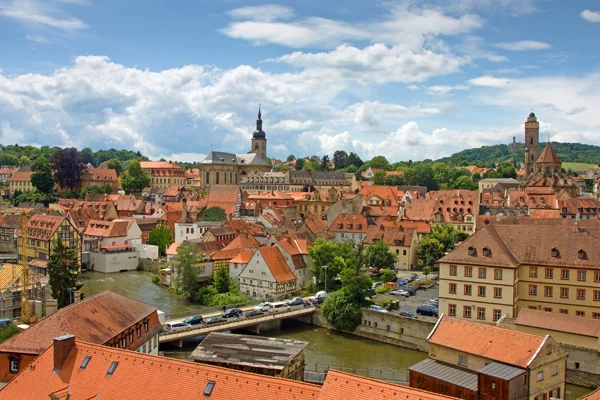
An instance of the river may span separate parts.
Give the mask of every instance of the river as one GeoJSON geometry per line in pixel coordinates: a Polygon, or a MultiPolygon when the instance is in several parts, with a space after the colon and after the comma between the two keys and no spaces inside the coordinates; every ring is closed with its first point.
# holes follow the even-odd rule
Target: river
{"type": "MultiPolygon", "coordinates": [[[[323,370],[328,366],[332,368],[369,375],[375,377],[379,374],[388,379],[404,380],[408,367],[426,358],[428,354],[386,344],[300,323],[285,323],[283,331],[263,333],[267,336],[301,340],[309,343],[305,350],[306,370],[323,370]]],[[[156,306],[167,314],[192,313],[197,310],[198,306],[172,294],[165,288],[152,283],[150,273],[133,271],[119,274],[104,274],[97,272],[87,272],[82,275],[83,293],[89,296],[105,290],[109,290],[156,306]]],[[[590,392],[590,389],[567,384],[568,400],[575,399],[590,392]]],[[[182,352],[167,353],[168,357],[187,358],[197,343],[186,342],[182,352]]],[[[176,350],[165,346],[164,351],[176,350]]]]}

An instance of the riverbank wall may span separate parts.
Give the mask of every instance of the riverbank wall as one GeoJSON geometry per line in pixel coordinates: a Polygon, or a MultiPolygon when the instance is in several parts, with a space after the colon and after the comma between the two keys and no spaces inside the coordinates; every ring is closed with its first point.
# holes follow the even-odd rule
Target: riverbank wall
{"type": "MultiPolygon", "coordinates": [[[[384,313],[362,309],[362,323],[353,331],[341,331],[345,333],[373,340],[419,351],[425,352],[429,352],[429,346],[427,342],[427,337],[435,325],[435,321],[416,319],[403,317],[399,315],[388,313],[384,313]]],[[[317,326],[333,330],[338,330],[330,324],[320,310],[311,315],[303,317],[301,321],[317,326]]]]}

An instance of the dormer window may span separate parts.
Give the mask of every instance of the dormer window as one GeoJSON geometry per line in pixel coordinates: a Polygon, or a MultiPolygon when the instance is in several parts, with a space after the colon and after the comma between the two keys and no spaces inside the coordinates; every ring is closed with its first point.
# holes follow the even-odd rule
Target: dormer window
{"type": "Polygon", "coordinates": [[[469,247],[468,249],[468,253],[470,256],[474,256],[475,254],[475,248],[473,247],[469,247]]]}
{"type": "Polygon", "coordinates": [[[586,252],[583,250],[579,250],[578,254],[578,258],[581,259],[585,259],[586,255],[586,252]]]}
{"type": "Polygon", "coordinates": [[[567,208],[565,207],[562,208],[562,213],[565,214],[567,213],[567,208]]]}
{"type": "Polygon", "coordinates": [[[553,248],[551,252],[551,254],[553,258],[557,258],[559,254],[559,252],[557,248],[553,248]]]}
{"type": "Polygon", "coordinates": [[[485,257],[489,256],[490,251],[489,248],[485,247],[483,249],[483,256],[487,256],[485,257]]]}
{"type": "Polygon", "coordinates": [[[545,203],[545,199],[542,197],[541,196],[540,201],[541,203],[545,203]]]}
{"type": "Polygon", "coordinates": [[[343,228],[343,224],[342,223],[338,223],[337,226],[338,229],[342,229],[343,228]]]}

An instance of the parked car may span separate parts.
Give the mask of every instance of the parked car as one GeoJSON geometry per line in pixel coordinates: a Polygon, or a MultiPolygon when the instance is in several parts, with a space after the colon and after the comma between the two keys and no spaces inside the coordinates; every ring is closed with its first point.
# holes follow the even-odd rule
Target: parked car
{"type": "Polygon", "coordinates": [[[400,286],[404,286],[408,285],[409,281],[405,279],[403,280],[401,280],[397,282],[397,285],[400,286]]]}
{"type": "Polygon", "coordinates": [[[416,294],[416,290],[412,287],[407,286],[402,289],[404,290],[410,294],[412,296],[416,294]]]}
{"type": "Polygon", "coordinates": [[[264,314],[265,313],[260,310],[253,309],[251,310],[246,311],[245,316],[248,317],[258,317],[264,315],[264,314]]]}
{"type": "Polygon", "coordinates": [[[378,305],[370,305],[368,309],[372,311],[382,312],[384,313],[388,313],[390,312],[383,307],[378,305]]]}
{"type": "Polygon", "coordinates": [[[378,282],[374,282],[372,285],[372,289],[376,289],[377,287],[385,285],[383,284],[385,283],[380,281],[378,282]]]}
{"type": "Polygon", "coordinates": [[[273,309],[272,310],[273,313],[278,313],[288,311],[290,310],[290,306],[285,302],[278,302],[272,304],[273,309]]]}
{"type": "Polygon", "coordinates": [[[437,298],[433,298],[435,299],[432,299],[428,302],[432,304],[434,304],[437,308],[438,303],[439,305],[439,299],[437,298]]]}
{"type": "Polygon", "coordinates": [[[301,297],[294,297],[294,298],[290,300],[287,302],[288,306],[292,307],[297,306],[303,306],[304,304],[304,299],[301,297]]]}
{"type": "Polygon", "coordinates": [[[416,278],[412,275],[409,275],[406,279],[409,283],[414,281],[415,279],[416,278]]]}
{"type": "Polygon", "coordinates": [[[267,302],[263,302],[265,303],[261,303],[253,308],[255,310],[256,310],[260,311],[264,313],[268,312],[272,312],[273,307],[271,303],[267,302]]]}
{"type": "Polygon", "coordinates": [[[169,332],[170,333],[185,330],[189,328],[189,325],[182,321],[175,321],[171,322],[167,322],[164,327],[165,331],[169,332]]]}
{"type": "Polygon", "coordinates": [[[434,305],[422,305],[417,308],[416,313],[419,315],[429,316],[438,317],[438,308],[433,306],[434,305]]]}
{"type": "Polygon", "coordinates": [[[207,326],[216,324],[224,322],[226,322],[226,320],[225,320],[219,316],[214,316],[216,317],[209,317],[204,319],[204,322],[207,326]]]}
{"type": "Polygon", "coordinates": [[[397,286],[396,283],[395,283],[391,281],[387,282],[385,282],[385,286],[388,286],[386,287],[391,288],[397,286]]]}
{"type": "Polygon", "coordinates": [[[199,315],[193,315],[183,320],[184,323],[190,326],[192,326],[200,324],[203,322],[203,317],[199,315]]]}
{"type": "Polygon", "coordinates": [[[313,304],[318,305],[323,304],[327,297],[319,297],[312,300],[312,302],[313,304]]]}
{"type": "Polygon", "coordinates": [[[328,295],[325,291],[319,291],[313,296],[309,297],[309,301],[310,299],[314,304],[316,299],[321,298],[325,299],[328,295]]]}
{"type": "Polygon", "coordinates": [[[226,319],[231,318],[238,318],[242,316],[243,315],[243,311],[239,309],[233,308],[231,309],[229,309],[221,313],[221,317],[226,319]]]}
{"type": "Polygon", "coordinates": [[[401,311],[400,310],[399,315],[402,316],[409,318],[417,318],[417,315],[415,313],[408,311],[401,311]]]}
{"type": "Polygon", "coordinates": [[[393,290],[388,293],[395,296],[410,297],[410,295],[407,291],[403,290],[393,290]]]}

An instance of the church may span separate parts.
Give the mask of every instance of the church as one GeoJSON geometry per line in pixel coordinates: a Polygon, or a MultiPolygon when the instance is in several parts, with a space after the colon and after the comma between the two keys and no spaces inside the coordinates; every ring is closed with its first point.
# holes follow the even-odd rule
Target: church
{"type": "Polygon", "coordinates": [[[251,143],[251,150],[246,154],[235,154],[216,151],[211,151],[203,161],[199,165],[202,189],[207,190],[213,185],[237,185],[245,176],[261,172],[266,172],[271,171],[272,167],[267,156],[267,143],[266,134],[262,128],[262,118],[260,106],[256,123],[256,129],[253,133],[251,143]]]}
{"type": "Polygon", "coordinates": [[[531,111],[525,123],[525,149],[524,164],[526,173],[526,177],[522,184],[522,188],[552,188],[555,194],[566,193],[573,197],[578,196],[579,188],[577,184],[572,181],[562,173],[561,161],[549,141],[540,154],[539,151],[539,124],[535,114],[531,111]]]}

